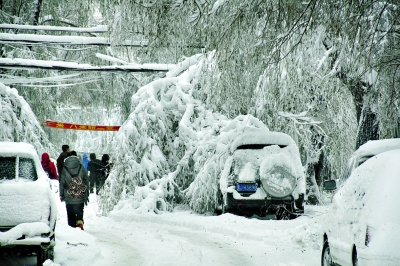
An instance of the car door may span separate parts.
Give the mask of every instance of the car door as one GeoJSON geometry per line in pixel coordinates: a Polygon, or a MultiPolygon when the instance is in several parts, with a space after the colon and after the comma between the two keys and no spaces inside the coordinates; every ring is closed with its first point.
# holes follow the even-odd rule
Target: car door
{"type": "Polygon", "coordinates": [[[335,261],[341,265],[352,265],[353,246],[358,245],[363,241],[362,237],[365,236],[365,226],[360,218],[365,205],[364,201],[365,191],[365,187],[363,182],[356,182],[361,180],[363,178],[357,174],[351,176],[343,186],[336,194],[333,199],[333,210],[330,215],[331,223],[330,221],[331,228],[329,233],[328,231],[328,237],[332,255],[335,261]]]}

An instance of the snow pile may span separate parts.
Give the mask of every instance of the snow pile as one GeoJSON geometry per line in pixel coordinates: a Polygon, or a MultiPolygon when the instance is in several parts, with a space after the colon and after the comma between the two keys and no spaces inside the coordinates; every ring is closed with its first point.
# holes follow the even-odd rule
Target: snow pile
{"type": "Polygon", "coordinates": [[[127,120],[122,126],[114,140],[111,153],[117,155],[114,159],[115,165],[99,198],[99,207],[104,215],[117,206],[126,206],[117,202],[128,200],[138,213],[167,211],[172,210],[175,203],[186,203],[193,210],[200,213],[214,211],[218,203],[219,197],[219,178],[232,148],[233,143],[238,143],[238,136],[242,136],[247,128],[269,130],[260,120],[251,116],[239,116],[232,120],[206,109],[201,101],[197,100],[192,96],[198,85],[200,72],[205,59],[200,55],[195,55],[180,63],[176,69],[168,73],[165,78],[161,78],[141,88],[132,98],[132,112],[127,120]]]}
{"type": "Polygon", "coordinates": [[[39,154],[46,152],[53,154],[57,154],[54,146],[49,141],[47,136],[41,127],[36,117],[32,111],[29,105],[22,96],[19,95],[17,90],[6,86],[0,83],[0,141],[24,142],[31,143],[36,149],[39,154]]]}
{"type": "Polygon", "coordinates": [[[50,229],[50,228],[46,223],[42,222],[35,222],[31,223],[22,223],[5,232],[0,232],[0,244],[3,245],[7,245],[15,243],[16,241],[17,240],[24,236],[28,237],[32,237],[39,236],[43,234],[49,233],[50,229]]]}

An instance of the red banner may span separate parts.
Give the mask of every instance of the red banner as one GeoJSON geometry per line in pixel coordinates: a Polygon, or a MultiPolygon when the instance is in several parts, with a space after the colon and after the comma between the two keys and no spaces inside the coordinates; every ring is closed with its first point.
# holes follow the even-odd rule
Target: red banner
{"type": "Polygon", "coordinates": [[[52,128],[62,129],[77,130],[82,130],[101,131],[118,131],[120,127],[121,126],[105,126],[93,125],[75,124],[69,123],[59,122],[48,120],[45,121],[45,126],[52,128]]]}

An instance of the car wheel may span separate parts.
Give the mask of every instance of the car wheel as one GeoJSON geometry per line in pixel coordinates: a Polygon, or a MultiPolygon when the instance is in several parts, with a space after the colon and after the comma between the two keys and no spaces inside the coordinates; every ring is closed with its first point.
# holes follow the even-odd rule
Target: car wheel
{"type": "Polygon", "coordinates": [[[39,246],[37,248],[37,265],[39,266],[43,265],[44,262],[48,259],[54,260],[54,247],[49,247],[48,249],[44,249],[39,246]]]}
{"type": "Polygon", "coordinates": [[[228,211],[226,207],[225,201],[223,199],[222,204],[222,214],[229,212],[228,211]]]}
{"type": "Polygon", "coordinates": [[[293,214],[293,207],[291,203],[290,205],[282,206],[278,207],[277,211],[276,212],[276,216],[277,220],[290,220],[296,218],[297,216],[293,214]]]}
{"type": "Polygon", "coordinates": [[[352,258],[352,262],[353,266],[356,266],[360,265],[358,263],[358,258],[356,249],[354,246],[353,251],[352,258]]]}
{"type": "Polygon", "coordinates": [[[330,251],[330,249],[329,245],[328,240],[325,240],[324,245],[322,250],[321,261],[321,266],[334,266],[334,265],[330,251]]]}

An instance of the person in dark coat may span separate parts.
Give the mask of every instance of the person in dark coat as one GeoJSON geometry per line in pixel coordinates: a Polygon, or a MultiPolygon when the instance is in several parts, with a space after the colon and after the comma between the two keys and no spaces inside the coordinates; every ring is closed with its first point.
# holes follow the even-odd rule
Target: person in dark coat
{"type": "Polygon", "coordinates": [[[60,176],[59,183],[60,181],[60,197],[61,201],[65,201],[66,205],[68,221],[68,225],[72,227],[80,227],[83,231],[84,219],[83,221],[84,207],[85,203],[87,206],[89,195],[89,181],[87,173],[77,156],[75,151],[71,151],[68,156],[65,160],[63,170],[60,176]]]}
{"type": "Polygon", "coordinates": [[[41,162],[42,167],[48,175],[50,179],[53,179],[58,180],[58,176],[56,168],[54,164],[50,159],[50,157],[48,153],[44,152],[42,155],[41,162]]]}
{"type": "Polygon", "coordinates": [[[101,189],[104,184],[106,179],[107,179],[109,174],[111,170],[112,164],[108,162],[110,158],[108,154],[103,154],[101,161],[103,166],[102,172],[101,176],[99,180],[99,190],[101,189]]]}
{"type": "Polygon", "coordinates": [[[103,164],[99,159],[96,159],[96,155],[93,153],[89,154],[90,160],[88,164],[88,169],[90,180],[90,193],[94,193],[94,187],[96,187],[96,194],[98,194],[100,188],[99,185],[100,179],[102,178],[104,165],[103,164]]]}
{"type": "Polygon", "coordinates": [[[61,175],[63,168],[64,164],[64,160],[67,158],[68,154],[70,151],[70,147],[67,145],[63,145],[62,148],[62,152],[57,159],[57,167],[58,175],[61,175]]]}

